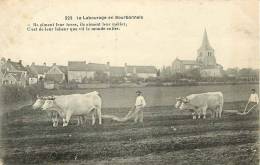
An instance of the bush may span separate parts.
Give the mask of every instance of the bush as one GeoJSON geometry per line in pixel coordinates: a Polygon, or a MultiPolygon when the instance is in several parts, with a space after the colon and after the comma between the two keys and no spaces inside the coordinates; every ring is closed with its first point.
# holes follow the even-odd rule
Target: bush
{"type": "Polygon", "coordinates": [[[39,86],[30,86],[25,88],[15,85],[9,85],[7,86],[3,86],[0,88],[1,98],[1,102],[4,104],[8,104],[20,101],[24,101],[36,98],[37,94],[41,93],[40,92],[40,88],[37,87],[39,86]]]}

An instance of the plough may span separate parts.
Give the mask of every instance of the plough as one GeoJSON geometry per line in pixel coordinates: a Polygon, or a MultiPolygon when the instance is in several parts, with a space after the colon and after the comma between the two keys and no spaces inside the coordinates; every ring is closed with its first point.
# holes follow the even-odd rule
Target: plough
{"type": "Polygon", "coordinates": [[[128,113],[129,114],[125,114],[127,115],[121,118],[114,115],[102,115],[102,118],[112,119],[112,120],[120,122],[125,122],[129,120],[134,116],[141,110],[136,110],[132,108],[128,113]]]}
{"type": "Polygon", "coordinates": [[[241,113],[242,112],[237,112],[238,115],[246,115],[258,105],[258,103],[254,105],[247,111],[247,108],[249,104],[249,101],[246,105],[246,106],[243,112],[241,113]]]}

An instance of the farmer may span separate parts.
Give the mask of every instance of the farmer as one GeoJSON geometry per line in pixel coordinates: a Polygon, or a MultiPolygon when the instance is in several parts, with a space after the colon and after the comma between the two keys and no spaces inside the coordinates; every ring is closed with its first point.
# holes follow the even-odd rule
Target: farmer
{"type": "Polygon", "coordinates": [[[125,117],[121,118],[123,119],[115,118],[114,119],[114,120],[119,121],[127,121],[132,118],[134,118],[134,122],[136,123],[139,122],[143,123],[143,110],[146,105],[145,99],[144,98],[141,94],[142,92],[138,90],[139,91],[136,91],[137,96],[136,99],[135,104],[125,117]]]}
{"type": "Polygon", "coordinates": [[[135,117],[134,122],[137,123],[138,121],[142,123],[143,123],[143,110],[146,105],[145,99],[144,98],[141,94],[142,92],[138,90],[137,92],[136,90],[137,98],[136,96],[136,101],[134,107],[134,108],[136,112],[135,116],[133,117],[135,117]]]}
{"type": "Polygon", "coordinates": [[[251,108],[259,103],[259,98],[255,90],[256,89],[251,89],[251,94],[248,101],[248,107],[252,107],[251,108]]]}

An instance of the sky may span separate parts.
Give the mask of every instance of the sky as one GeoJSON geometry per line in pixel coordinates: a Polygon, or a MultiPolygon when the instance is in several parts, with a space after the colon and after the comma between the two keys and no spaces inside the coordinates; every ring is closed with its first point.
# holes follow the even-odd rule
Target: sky
{"type": "MultiPolygon", "coordinates": [[[[206,28],[210,44],[215,50],[215,55],[218,63],[225,68],[236,67],[246,67],[259,68],[260,64],[259,55],[259,13],[257,0],[198,0],[194,1],[184,0],[152,0],[154,1],[143,0],[139,1],[135,0],[130,1],[116,0],[107,1],[103,0],[96,1],[70,0],[65,1],[57,0],[41,0],[37,1],[29,0],[4,0],[0,2],[0,57],[10,58],[15,61],[22,59],[25,65],[30,65],[33,61],[37,64],[41,64],[45,61],[49,66],[55,63],[66,66],[68,61],[82,61],[100,63],[105,63],[109,61],[111,65],[121,66],[125,63],[132,65],[153,65],[159,68],[170,65],[176,58],[188,60],[195,60],[197,56],[197,50],[200,46],[202,41],[204,29],[206,28]],[[118,31],[109,31],[95,32],[91,31],[77,32],[27,32],[26,27],[34,22],[42,23],[65,22],[63,17],[72,15],[74,17],[79,16],[142,15],[144,20],[132,20],[128,22],[128,26],[118,31]]],[[[73,19],[72,23],[77,21],[73,19]]]]}

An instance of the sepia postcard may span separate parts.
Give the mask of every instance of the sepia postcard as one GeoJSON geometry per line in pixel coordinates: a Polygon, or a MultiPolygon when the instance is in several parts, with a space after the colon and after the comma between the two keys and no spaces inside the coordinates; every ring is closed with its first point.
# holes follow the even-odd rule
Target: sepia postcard
{"type": "Polygon", "coordinates": [[[259,165],[259,86],[260,63],[259,48],[259,0],[253,0],[131,0],[112,0],[108,1],[72,0],[0,0],[0,165],[42,164],[61,165],[87,164],[136,165],[140,164],[149,165],[259,165]]]}

